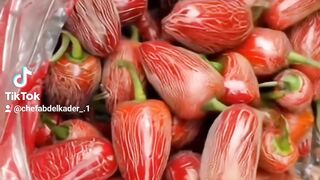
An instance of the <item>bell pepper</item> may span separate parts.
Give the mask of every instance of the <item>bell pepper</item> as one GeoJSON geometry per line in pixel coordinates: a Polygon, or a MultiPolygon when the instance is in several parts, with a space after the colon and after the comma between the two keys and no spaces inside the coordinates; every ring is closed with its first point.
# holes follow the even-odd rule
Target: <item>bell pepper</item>
{"type": "Polygon", "coordinates": [[[258,77],[264,77],[273,75],[286,68],[290,65],[297,64],[303,64],[314,67],[318,69],[320,68],[320,62],[314,60],[308,57],[306,57],[294,51],[293,50],[290,41],[287,36],[284,32],[270,29],[266,28],[256,27],[250,35],[243,44],[239,45],[239,47],[235,48],[235,51],[245,56],[250,62],[254,69],[255,73],[258,77]]]}
{"type": "Polygon", "coordinates": [[[38,180],[67,179],[81,179],[85,180],[98,179],[107,179],[115,173],[117,169],[117,165],[111,142],[102,138],[86,137],[88,138],[83,138],[66,141],[61,143],[45,147],[38,150],[31,154],[29,158],[30,169],[33,179],[38,180]]]}
{"type": "Polygon", "coordinates": [[[220,71],[224,78],[224,82],[225,92],[221,99],[223,103],[228,104],[233,104],[242,103],[254,105],[260,105],[260,95],[258,81],[253,69],[249,61],[245,57],[238,53],[234,52],[228,52],[230,53],[225,53],[220,57],[218,62],[210,62],[216,69],[220,71]]]}
{"type": "Polygon", "coordinates": [[[259,163],[259,167],[268,172],[273,173],[283,173],[285,172],[294,166],[298,159],[298,150],[296,145],[291,141],[290,134],[289,126],[286,119],[281,115],[280,122],[281,127],[270,127],[264,130],[262,138],[262,142],[259,163]]]}
{"type": "Polygon", "coordinates": [[[112,113],[116,106],[121,102],[130,100],[134,99],[134,90],[132,85],[132,81],[129,73],[124,69],[119,69],[118,64],[119,61],[125,60],[133,63],[137,71],[139,78],[142,82],[144,90],[146,87],[146,79],[145,74],[143,68],[141,64],[141,58],[142,58],[139,47],[140,47],[138,30],[132,25],[132,37],[130,40],[126,39],[122,39],[119,44],[117,48],[107,59],[103,67],[102,83],[103,91],[107,91],[107,96],[105,99],[107,112],[112,113]]]}
{"type": "Polygon", "coordinates": [[[251,33],[254,27],[250,8],[245,3],[238,0],[234,1],[218,0],[213,1],[205,0],[198,0],[194,1],[178,1],[170,13],[166,17],[162,19],[162,30],[173,37],[182,44],[198,53],[209,54],[217,53],[234,48],[244,42],[251,33]]]}
{"type": "Polygon", "coordinates": [[[172,120],[171,113],[167,105],[162,100],[147,100],[135,68],[133,64],[127,61],[120,61],[119,66],[127,69],[131,76],[135,92],[135,100],[120,103],[113,112],[111,122],[113,147],[114,147],[119,168],[123,178],[129,180],[134,180],[142,178],[148,180],[160,180],[164,172],[170,152],[171,142],[171,128],[172,120]]]}
{"type": "Polygon", "coordinates": [[[58,51],[52,59],[54,62],[51,63],[46,77],[45,90],[47,104],[54,105],[68,106],[71,105],[80,108],[78,110],[87,111],[86,107],[89,103],[95,91],[98,89],[101,77],[101,64],[100,59],[94,56],[88,54],[84,52],[78,40],[70,33],[66,31],[62,31],[62,40],[61,51],[58,51]],[[69,44],[68,38],[72,44],[72,49],[70,53],[66,50],[69,44]]]}
{"type": "Polygon", "coordinates": [[[288,28],[298,22],[302,20],[314,12],[320,9],[320,1],[318,0],[272,0],[271,3],[270,7],[268,8],[264,14],[264,19],[268,26],[274,29],[280,30],[284,30],[288,28]]]}
{"type": "Polygon", "coordinates": [[[200,179],[209,180],[218,180],[222,179],[235,180],[255,180],[259,160],[262,129],[262,116],[259,111],[245,104],[235,104],[226,109],[216,118],[209,131],[202,154],[200,172],[200,179]]]}
{"type": "Polygon", "coordinates": [[[200,55],[186,49],[172,45],[166,42],[158,41],[150,41],[142,44],[140,49],[142,53],[142,64],[149,82],[157,92],[168,105],[176,116],[181,119],[194,121],[203,119],[208,111],[215,110],[220,110],[226,107],[217,99],[221,98],[224,93],[224,89],[223,76],[202,59],[200,55]]]}
{"type": "Polygon", "coordinates": [[[181,151],[171,156],[166,169],[166,180],[179,180],[183,179],[192,180],[198,180],[199,178],[199,173],[201,156],[200,154],[192,152],[193,151],[181,151]]]}
{"type": "Polygon", "coordinates": [[[313,99],[313,88],[312,83],[305,74],[297,70],[291,69],[287,69],[278,74],[274,79],[276,81],[267,82],[260,84],[260,87],[270,87],[274,86],[275,88],[273,92],[262,94],[262,98],[268,99],[275,100],[279,105],[288,110],[294,112],[303,111],[310,106],[313,99]]]}
{"type": "Polygon", "coordinates": [[[103,57],[107,57],[111,52],[115,50],[120,40],[121,34],[121,27],[120,18],[114,0],[78,0],[73,9],[73,10],[68,18],[65,26],[73,35],[77,37],[87,52],[95,56],[103,57]]]}

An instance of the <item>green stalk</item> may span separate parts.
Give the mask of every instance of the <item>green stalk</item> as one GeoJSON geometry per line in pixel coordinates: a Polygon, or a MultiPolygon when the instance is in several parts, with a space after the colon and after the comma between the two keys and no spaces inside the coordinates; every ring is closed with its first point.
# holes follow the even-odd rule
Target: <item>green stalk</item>
{"type": "Polygon", "coordinates": [[[274,143],[274,144],[276,148],[278,153],[283,156],[287,156],[291,154],[293,151],[292,144],[290,139],[289,126],[285,118],[281,115],[280,122],[282,126],[283,134],[278,137],[275,138],[274,143]]]}
{"type": "Polygon", "coordinates": [[[84,52],[78,39],[70,33],[66,31],[62,31],[63,36],[65,36],[69,38],[72,44],[72,49],[71,53],[67,53],[68,59],[70,61],[75,63],[79,63],[79,64],[84,62],[87,58],[87,54],[85,53],[84,52]]]}
{"type": "Polygon", "coordinates": [[[207,103],[204,105],[203,109],[208,112],[211,111],[216,111],[221,112],[225,110],[225,109],[229,107],[219,101],[218,99],[214,98],[212,99],[207,103]]]}
{"type": "Polygon", "coordinates": [[[209,61],[210,65],[216,70],[220,73],[222,73],[224,68],[222,63],[217,62],[209,61]]]}
{"type": "Polygon", "coordinates": [[[65,140],[69,135],[69,127],[64,125],[60,126],[55,124],[48,115],[43,113],[42,115],[41,113],[41,122],[46,125],[47,125],[54,135],[56,139],[61,140],[65,140]]]}
{"type": "Polygon", "coordinates": [[[278,84],[278,82],[276,81],[271,81],[269,82],[260,83],[259,86],[261,88],[263,88],[276,87],[278,84]]]}
{"type": "Polygon", "coordinates": [[[131,36],[131,40],[134,41],[139,42],[140,41],[139,32],[138,28],[136,26],[132,25],[131,28],[132,35],[131,36]]]}
{"type": "Polygon", "coordinates": [[[275,91],[263,94],[261,96],[266,99],[270,99],[277,100],[281,98],[286,95],[287,92],[293,92],[298,91],[302,88],[303,84],[302,80],[299,76],[293,75],[289,75],[285,77],[280,83],[276,81],[274,81],[262,83],[258,86],[261,88],[262,87],[274,87],[278,86],[282,89],[280,90],[275,90],[275,91]]]}
{"type": "Polygon", "coordinates": [[[285,90],[292,92],[298,91],[302,88],[303,84],[302,80],[299,76],[293,75],[289,75],[284,78],[283,83],[285,90]]]}
{"type": "Polygon", "coordinates": [[[207,55],[200,54],[201,58],[207,62],[207,63],[211,65],[211,67],[220,73],[222,73],[224,67],[223,64],[215,61],[209,61],[206,56],[207,55]]]}
{"type": "Polygon", "coordinates": [[[280,99],[285,96],[285,92],[283,91],[272,91],[274,92],[265,93],[261,95],[263,99],[269,99],[276,100],[280,99]]]}
{"type": "Polygon", "coordinates": [[[52,60],[53,62],[57,62],[64,54],[67,50],[70,42],[70,40],[67,36],[63,35],[62,36],[62,40],[61,45],[57,52],[52,56],[52,60]]]}
{"type": "Polygon", "coordinates": [[[140,80],[136,69],[134,65],[130,62],[125,60],[122,60],[118,62],[118,66],[122,68],[126,68],[128,72],[129,72],[133,83],[135,96],[135,100],[138,101],[145,101],[147,98],[145,93],[144,90],[143,86],[140,80]]]}
{"type": "Polygon", "coordinates": [[[320,68],[320,62],[318,62],[312,59],[306,57],[302,55],[295,52],[290,52],[288,56],[289,64],[302,64],[311,66],[316,68],[320,68]]]}

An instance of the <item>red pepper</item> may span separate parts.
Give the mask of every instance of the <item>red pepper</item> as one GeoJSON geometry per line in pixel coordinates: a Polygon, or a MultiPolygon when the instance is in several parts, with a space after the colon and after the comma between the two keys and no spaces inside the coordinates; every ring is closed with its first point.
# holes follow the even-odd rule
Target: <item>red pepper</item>
{"type": "Polygon", "coordinates": [[[274,99],[281,106],[285,108],[290,111],[302,111],[306,109],[306,108],[310,106],[313,98],[313,89],[312,84],[308,77],[301,72],[297,70],[291,69],[287,69],[282,72],[275,77],[273,82],[268,82],[260,84],[260,87],[264,87],[275,86],[275,90],[273,92],[264,94],[263,97],[269,99],[274,99]]]}
{"type": "Polygon", "coordinates": [[[235,1],[217,0],[213,1],[203,0],[190,0],[177,2],[169,15],[162,20],[163,30],[185,46],[200,53],[213,54],[224,50],[233,48],[241,44],[251,34],[253,27],[253,23],[250,8],[244,3],[240,1],[235,1]]]}
{"type": "Polygon", "coordinates": [[[192,142],[197,136],[202,126],[202,122],[200,121],[187,121],[180,119],[176,117],[173,117],[172,126],[172,141],[171,143],[173,148],[179,149],[192,142]]]}
{"type": "Polygon", "coordinates": [[[287,120],[290,128],[290,136],[293,143],[298,144],[308,133],[312,128],[314,124],[315,119],[312,108],[313,107],[309,106],[303,110],[299,112],[294,112],[282,111],[282,113],[287,120]]]}
{"type": "Polygon", "coordinates": [[[81,138],[83,139],[78,139],[67,141],[57,144],[45,147],[37,151],[30,155],[29,159],[30,169],[33,179],[38,180],[67,179],[81,179],[85,180],[100,179],[106,179],[110,177],[115,173],[117,169],[117,165],[113,150],[112,145],[108,140],[100,138],[81,138]]]}
{"type": "Polygon", "coordinates": [[[201,158],[200,154],[192,152],[193,151],[181,151],[176,154],[173,155],[170,159],[167,166],[166,173],[166,180],[179,180],[183,179],[190,180],[197,180],[199,179],[199,175],[200,163],[201,158]]]}
{"type": "Polygon", "coordinates": [[[170,111],[166,104],[159,100],[147,100],[133,64],[127,61],[120,61],[119,65],[126,68],[130,73],[134,85],[135,93],[135,100],[121,103],[117,106],[112,115],[111,125],[112,129],[113,145],[116,155],[119,168],[123,178],[129,180],[135,180],[141,178],[151,180],[160,179],[165,169],[170,152],[171,140],[171,127],[172,119],[170,111]]]}
{"type": "Polygon", "coordinates": [[[298,151],[297,147],[291,140],[289,132],[290,131],[289,126],[286,120],[282,117],[280,119],[283,127],[279,128],[269,127],[268,129],[264,130],[262,140],[261,150],[259,162],[259,166],[266,171],[272,173],[283,173],[285,172],[294,166],[298,159],[298,151]]]}
{"type": "Polygon", "coordinates": [[[103,69],[102,82],[103,88],[108,94],[106,100],[106,108],[109,113],[112,113],[115,108],[119,103],[130,100],[134,99],[134,91],[130,75],[126,70],[119,69],[118,64],[119,61],[124,60],[128,61],[134,64],[140,79],[143,83],[144,90],[146,87],[146,79],[144,71],[141,62],[140,44],[137,40],[138,40],[138,31],[134,30],[133,40],[127,40],[125,39],[121,40],[119,45],[115,51],[108,57],[108,59],[104,65],[103,69]]]}
{"type": "Polygon", "coordinates": [[[143,58],[142,64],[146,73],[147,78],[150,83],[160,95],[165,102],[169,105],[177,117],[186,120],[198,120],[203,118],[206,114],[204,109],[221,109],[217,100],[219,98],[224,94],[223,77],[197,54],[185,49],[171,45],[168,43],[159,41],[145,42],[141,46],[141,50],[143,58]],[[218,106],[211,108],[210,106],[218,105],[218,106]]]}
{"type": "MultiPolygon", "coordinates": [[[[36,132],[36,136],[35,141],[36,147],[41,147],[53,144],[53,140],[52,133],[49,127],[46,125],[42,123],[39,123],[36,132]]],[[[47,116],[49,116],[53,124],[59,124],[62,120],[60,116],[56,113],[51,113],[47,116]]]]}
{"type": "Polygon", "coordinates": [[[120,40],[121,34],[121,27],[120,18],[116,7],[113,0],[78,0],[74,7],[73,11],[67,20],[66,24],[66,28],[79,39],[81,43],[88,52],[93,55],[98,56],[105,57],[109,55],[117,46],[120,40]]]}
{"type": "Polygon", "coordinates": [[[260,102],[260,97],[259,86],[257,78],[254,73],[254,71],[249,61],[244,57],[240,54],[235,52],[224,53],[221,59],[219,64],[216,62],[211,62],[216,64],[214,65],[220,65],[221,72],[224,78],[224,82],[225,92],[224,96],[221,98],[224,103],[229,104],[245,103],[247,104],[258,105],[260,102]]]}
{"type": "Polygon", "coordinates": [[[45,124],[49,127],[53,134],[54,141],[70,140],[88,137],[102,137],[102,134],[92,125],[88,122],[85,121],[81,119],[71,119],[58,124],[55,124],[47,115],[43,114],[42,118],[42,122],[45,124]]]}
{"type": "MultiPolygon", "coordinates": [[[[307,57],[313,58],[319,62],[320,60],[320,32],[317,30],[320,29],[320,12],[317,12],[312,15],[311,15],[306,19],[294,27],[291,33],[290,40],[293,46],[293,49],[297,52],[307,57]]],[[[307,75],[310,80],[314,82],[315,81],[320,80],[320,76],[319,69],[311,67],[304,65],[294,65],[294,69],[295,68],[307,75]]],[[[320,0],[319,3],[320,5],[320,0]]]]}
{"type": "Polygon", "coordinates": [[[145,11],[141,18],[135,23],[135,24],[139,30],[140,33],[144,41],[155,40],[159,39],[161,34],[161,31],[159,26],[151,15],[149,11],[145,11]]]}
{"type": "Polygon", "coordinates": [[[138,19],[142,17],[145,11],[147,11],[148,4],[148,0],[125,0],[127,1],[119,0],[112,0],[115,4],[118,10],[120,18],[122,25],[125,25],[136,22],[138,19]]]}
{"type": "Polygon", "coordinates": [[[318,0],[272,0],[271,5],[267,10],[264,15],[264,19],[268,26],[274,29],[280,30],[284,30],[302,20],[314,12],[320,9],[320,1],[318,0]]]}
{"type": "Polygon", "coordinates": [[[209,130],[202,155],[200,173],[200,179],[210,179],[255,180],[256,178],[256,173],[258,165],[260,150],[260,139],[262,131],[262,123],[261,114],[256,109],[244,104],[237,104],[231,106],[222,112],[214,122],[209,130]]]}
{"type": "Polygon", "coordinates": [[[86,110],[85,106],[88,104],[92,97],[94,92],[98,89],[101,77],[101,63],[99,59],[84,52],[83,52],[80,44],[76,38],[68,32],[63,31],[63,40],[61,50],[61,52],[57,52],[55,57],[53,57],[54,62],[50,64],[49,72],[46,78],[45,90],[46,94],[46,99],[48,102],[48,104],[55,105],[67,106],[71,105],[81,108],[78,110],[86,110]],[[69,41],[69,37],[72,43],[72,53],[65,53],[65,49],[68,47],[69,41]]]}
{"type": "Polygon", "coordinates": [[[318,68],[320,68],[320,62],[307,58],[293,51],[289,40],[285,33],[280,31],[263,28],[255,28],[253,32],[245,42],[234,50],[245,56],[250,62],[253,67],[255,72],[257,76],[269,76],[274,74],[285,68],[290,64],[304,64],[318,68]]]}

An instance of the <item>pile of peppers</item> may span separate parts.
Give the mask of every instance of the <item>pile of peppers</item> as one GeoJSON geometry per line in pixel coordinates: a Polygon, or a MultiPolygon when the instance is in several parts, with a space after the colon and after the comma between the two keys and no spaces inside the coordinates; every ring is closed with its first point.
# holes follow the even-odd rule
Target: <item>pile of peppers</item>
{"type": "MultiPolygon", "coordinates": [[[[82,112],[24,112],[21,117],[31,177],[36,180],[70,179],[93,180],[113,180],[118,179],[135,180],[295,180],[318,175],[305,172],[308,167],[320,167],[320,0],[148,0],[77,0],[65,24],[55,51],[49,64],[43,65],[40,70],[28,79],[28,85],[21,91],[41,94],[41,101],[18,101],[20,105],[69,106],[78,107],[82,112]]],[[[12,140],[0,147],[5,150],[3,156],[11,156],[12,140]]],[[[16,121],[8,121],[7,135],[16,121]]],[[[15,118],[13,111],[7,118],[15,118]]],[[[22,167],[11,167],[16,170],[22,167]]],[[[3,138],[11,138],[5,134],[3,138]]]]}

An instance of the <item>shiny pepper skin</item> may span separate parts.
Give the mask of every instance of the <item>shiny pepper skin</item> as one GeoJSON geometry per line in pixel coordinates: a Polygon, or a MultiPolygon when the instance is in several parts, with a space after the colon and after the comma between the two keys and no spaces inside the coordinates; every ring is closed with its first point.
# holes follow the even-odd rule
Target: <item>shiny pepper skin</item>
{"type": "Polygon", "coordinates": [[[278,154],[277,150],[274,146],[274,140],[281,132],[274,128],[269,128],[265,130],[264,129],[262,140],[261,151],[260,155],[259,166],[268,172],[273,173],[283,173],[292,168],[297,161],[299,156],[297,147],[295,144],[291,144],[293,151],[286,155],[278,154]]]}
{"type": "Polygon", "coordinates": [[[165,32],[173,37],[178,41],[189,48],[197,52],[208,54],[217,53],[227,49],[230,49],[235,47],[242,43],[251,34],[253,27],[253,23],[250,9],[244,2],[238,1],[214,0],[190,0],[177,2],[169,15],[162,20],[163,31],[165,32]]]}
{"type": "Polygon", "coordinates": [[[169,161],[167,166],[166,173],[166,180],[198,180],[199,178],[199,171],[200,167],[201,155],[197,153],[195,153],[191,151],[180,151],[172,156],[169,161]]]}
{"type": "Polygon", "coordinates": [[[210,100],[213,98],[219,98],[224,94],[223,77],[197,54],[183,48],[177,47],[165,42],[157,41],[152,41],[141,44],[141,50],[143,58],[142,63],[147,78],[150,83],[170,107],[177,117],[186,120],[201,120],[206,114],[203,110],[203,106],[210,100]]]}
{"type": "MultiPolygon", "coordinates": [[[[290,36],[290,40],[295,51],[307,57],[313,58],[315,60],[320,61],[320,30],[319,32],[320,26],[320,12],[316,12],[295,26],[292,31],[290,36]]],[[[315,68],[305,65],[294,65],[294,68],[297,69],[302,72],[309,77],[310,80],[314,82],[320,80],[320,76],[319,69],[315,68]]]]}
{"type": "Polygon", "coordinates": [[[254,71],[257,76],[267,76],[272,75],[278,72],[284,68],[288,66],[288,62],[287,57],[292,49],[290,42],[285,33],[275,30],[264,28],[254,28],[253,32],[245,42],[234,50],[247,58],[250,62],[253,67],[254,71]]]}
{"type": "Polygon", "coordinates": [[[148,5],[148,0],[113,0],[118,10],[120,18],[122,25],[126,25],[137,21],[140,17],[141,18],[144,13],[147,9],[148,5]]]}
{"type": "Polygon", "coordinates": [[[226,53],[221,57],[220,63],[223,64],[223,70],[222,74],[224,78],[224,82],[225,92],[224,96],[222,97],[222,101],[227,104],[231,104],[244,103],[248,104],[257,105],[260,103],[260,95],[257,77],[255,76],[254,71],[249,61],[245,57],[238,53],[232,52],[226,53]]]}
{"type": "Polygon", "coordinates": [[[101,63],[99,59],[93,56],[89,56],[83,63],[79,64],[71,62],[65,57],[61,58],[58,62],[51,64],[49,68],[48,74],[46,77],[45,90],[48,103],[55,105],[67,106],[71,105],[76,106],[83,108],[88,104],[94,93],[98,88],[99,83],[101,79],[101,63]]]}
{"type": "Polygon", "coordinates": [[[268,26],[274,29],[280,30],[284,30],[291,26],[307,17],[307,16],[320,9],[320,0],[273,0],[270,6],[266,11],[264,15],[264,19],[268,26]]]}
{"type": "Polygon", "coordinates": [[[117,168],[116,158],[115,157],[111,142],[101,138],[83,138],[79,139],[76,139],[45,147],[31,154],[29,158],[30,170],[34,180],[48,180],[71,179],[93,180],[91,179],[103,180],[109,178],[116,172],[117,168]]]}
{"type": "Polygon", "coordinates": [[[256,109],[244,104],[237,104],[231,106],[219,115],[212,125],[208,133],[202,155],[200,171],[200,179],[207,180],[219,180],[223,179],[230,180],[256,180],[256,175],[260,153],[260,148],[262,128],[262,121],[260,113],[256,109]]]}
{"type": "Polygon", "coordinates": [[[116,50],[109,56],[104,65],[103,69],[102,82],[103,88],[107,91],[108,95],[106,99],[106,108],[109,113],[112,113],[116,106],[121,102],[130,100],[134,99],[134,91],[132,81],[129,73],[124,69],[120,69],[118,66],[118,62],[122,60],[128,61],[134,64],[140,77],[140,79],[143,83],[145,87],[146,83],[146,78],[141,63],[141,56],[139,46],[140,48],[140,43],[124,39],[119,42],[120,43],[116,50]]]}
{"type": "Polygon", "coordinates": [[[277,100],[278,105],[279,104],[290,111],[298,112],[299,111],[303,111],[308,107],[310,106],[313,99],[313,87],[311,82],[306,75],[305,75],[301,72],[297,70],[292,69],[288,69],[278,74],[274,79],[280,83],[288,76],[293,75],[297,75],[302,82],[302,85],[300,89],[296,91],[290,92],[286,92],[284,96],[277,100]]]}
{"type": "Polygon", "coordinates": [[[113,1],[114,0],[78,0],[74,8],[66,23],[66,28],[73,34],[77,37],[85,49],[91,54],[97,56],[105,57],[109,55],[117,46],[120,40],[121,32],[121,27],[120,20],[117,9],[113,1]]]}
{"type": "Polygon", "coordinates": [[[119,104],[113,112],[111,122],[113,146],[115,151],[117,160],[122,177],[127,180],[160,180],[165,170],[166,165],[169,158],[171,143],[171,129],[172,117],[169,108],[162,101],[156,100],[147,100],[142,102],[138,101],[129,101],[119,104]]]}
{"type": "Polygon", "coordinates": [[[190,143],[196,138],[199,133],[202,126],[202,121],[187,121],[180,119],[176,117],[173,117],[172,126],[172,147],[178,149],[179,149],[190,143]]]}

